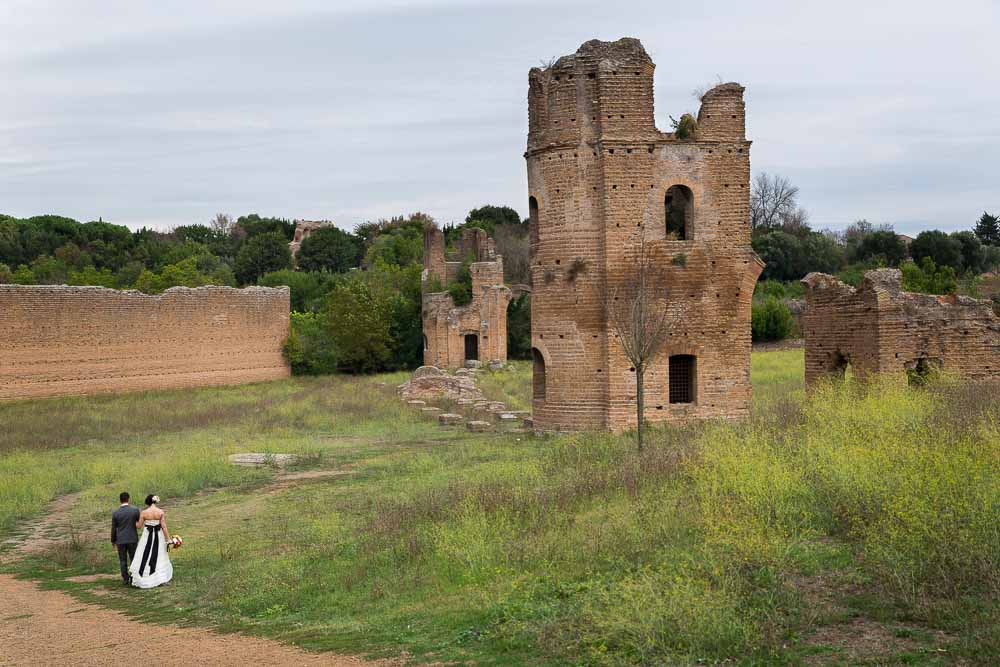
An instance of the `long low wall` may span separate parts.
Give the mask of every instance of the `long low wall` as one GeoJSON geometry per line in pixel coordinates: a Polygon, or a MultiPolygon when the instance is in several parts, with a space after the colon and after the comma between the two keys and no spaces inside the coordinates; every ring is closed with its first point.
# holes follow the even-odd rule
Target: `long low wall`
{"type": "Polygon", "coordinates": [[[289,292],[287,288],[236,288],[221,287],[171,288],[159,296],[94,287],[0,285],[0,400],[63,395],[238,384],[289,377],[290,370],[282,355],[282,345],[289,332],[289,292]]]}

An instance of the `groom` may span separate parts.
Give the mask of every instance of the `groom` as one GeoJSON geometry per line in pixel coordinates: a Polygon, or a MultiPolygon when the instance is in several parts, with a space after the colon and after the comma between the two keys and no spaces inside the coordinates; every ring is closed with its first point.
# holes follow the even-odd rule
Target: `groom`
{"type": "Polygon", "coordinates": [[[131,576],[129,572],[129,564],[135,555],[138,539],[136,525],[140,515],[139,509],[129,505],[130,496],[128,492],[122,492],[119,497],[121,503],[119,508],[112,513],[111,543],[117,550],[119,559],[122,579],[124,585],[129,585],[131,581],[131,576]]]}

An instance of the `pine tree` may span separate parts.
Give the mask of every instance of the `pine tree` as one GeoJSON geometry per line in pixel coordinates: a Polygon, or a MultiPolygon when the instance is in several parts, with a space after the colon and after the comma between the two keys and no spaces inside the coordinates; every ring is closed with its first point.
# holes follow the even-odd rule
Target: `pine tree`
{"type": "Polygon", "coordinates": [[[976,225],[974,231],[976,235],[984,245],[989,245],[1000,246],[1000,216],[994,215],[984,212],[976,225]]]}

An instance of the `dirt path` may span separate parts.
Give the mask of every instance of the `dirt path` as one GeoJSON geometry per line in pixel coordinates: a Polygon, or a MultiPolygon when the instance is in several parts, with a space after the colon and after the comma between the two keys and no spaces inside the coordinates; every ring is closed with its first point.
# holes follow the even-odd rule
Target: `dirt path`
{"type": "Polygon", "coordinates": [[[69,494],[56,499],[50,504],[42,516],[24,525],[19,534],[7,539],[0,546],[4,547],[0,554],[0,565],[31,555],[42,554],[57,546],[75,531],[68,512],[56,513],[58,519],[54,521],[50,519],[55,508],[71,508],[77,501],[80,494],[69,494]]]}
{"type": "MultiPolygon", "coordinates": [[[[359,667],[397,665],[399,660],[374,662],[326,653],[310,653],[276,641],[235,634],[222,635],[206,630],[153,624],[132,620],[120,612],[81,602],[63,592],[42,590],[34,584],[0,574],[0,665],[55,665],[66,666],[103,665],[137,661],[141,664],[171,665],[329,665],[335,667],[359,667]]],[[[52,550],[68,539],[67,526],[39,519],[25,525],[21,534],[6,541],[6,550],[0,554],[0,564],[52,550]]],[[[310,471],[277,475],[273,482],[257,491],[263,494],[274,494],[298,482],[345,475],[343,471],[310,471]]],[[[77,495],[58,498],[52,505],[66,509],[76,503],[77,495]]],[[[89,578],[96,580],[106,575],[95,575],[89,578]]]]}
{"type": "Polygon", "coordinates": [[[140,664],[171,665],[327,665],[335,667],[359,667],[378,664],[343,656],[309,653],[275,641],[234,634],[221,635],[205,630],[135,622],[118,612],[79,602],[64,593],[41,590],[31,583],[0,574],[0,665],[50,665],[73,666],[118,664],[124,662],[140,664]]]}
{"type": "MultiPolygon", "coordinates": [[[[45,554],[75,536],[104,534],[107,521],[103,519],[99,522],[88,521],[88,525],[80,526],[78,517],[74,517],[70,511],[80,497],[79,493],[63,495],[50,503],[41,516],[24,524],[17,534],[0,542],[0,566],[27,556],[45,554]]],[[[253,492],[259,497],[271,496],[286,490],[297,483],[306,483],[351,475],[354,471],[321,469],[296,472],[279,472],[272,481],[253,492]]],[[[209,490],[198,493],[194,497],[172,502],[171,507],[182,506],[213,492],[209,490]]]]}

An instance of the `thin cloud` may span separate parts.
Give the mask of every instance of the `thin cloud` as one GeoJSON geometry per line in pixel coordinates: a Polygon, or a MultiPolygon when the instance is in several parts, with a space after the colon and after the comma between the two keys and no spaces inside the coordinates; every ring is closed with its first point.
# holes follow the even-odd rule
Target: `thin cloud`
{"type": "Polygon", "coordinates": [[[318,0],[145,3],[110,0],[99,5],[63,0],[9,0],[0,6],[5,38],[0,44],[0,211],[20,216],[50,212],[127,224],[165,227],[207,220],[218,211],[332,219],[345,226],[420,209],[444,221],[461,220],[470,208],[489,202],[525,208],[526,71],[544,59],[572,52],[587,38],[640,37],[656,63],[657,122],[698,107],[690,90],[721,77],[746,84],[753,168],[785,174],[801,187],[802,199],[818,226],[842,227],[859,217],[890,223],[911,234],[924,227],[968,228],[983,209],[999,209],[997,152],[1000,142],[1000,73],[995,36],[999,31],[996,2],[964,0],[960,11],[942,12],[931,2],[747,3],[734,0],[668,6],[649,0],[624,6],[598,2],[551,3],[448,1],[322,2],[318,0]]]}

